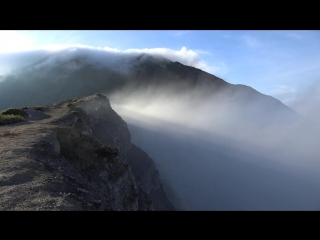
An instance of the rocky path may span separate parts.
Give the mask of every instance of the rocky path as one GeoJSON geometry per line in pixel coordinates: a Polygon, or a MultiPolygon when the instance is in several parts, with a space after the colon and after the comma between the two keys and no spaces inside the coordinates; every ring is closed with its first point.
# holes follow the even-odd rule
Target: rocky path
{"type": "MultiPolygon", "coordinates": [[[[28,116],[25,121],[0,127],[0,210],[52,210],[61,209],[61,205],[65,204],[65,196],[57,191],[54,197],[53,192],[49,190],[55,187],[54,185],[63,181],[57,171],[50,170],[44,159],[40,160],[38,151],[45,151],[44,147],[35,147],[36,144],[50,138],[53,128],[57,127],[57,124],[51,124],[56,120],[65,116],[69,110],[66,106],[55,109],[48,109],[44,112],[31,109],[27,109],[28,116]]],[[[55,157],[53,151],[52,154],[48,154],[47,160],[55,157]]]]}
{"type": "Polygon", "coordinates": [[[0,127],[0,211],[41,211],[54,210],[60,211],[85,210],[110,210],[114,211],[151,210],[174,210],[173,206],[169,203],[160,181],[159,174],[155,168],[152,160],[141,149],[135,148],[135,152],[129,151],[132,147],[129,131],[126,124],[116,112],[111,108],[109,100],[100,94],[96,94],[78,100],[72,99],[41,111],[33,109],[26,109],[28,116],[24,121],[0,127]],[[132,171],[129,162],[134,166],[132,171]]]}

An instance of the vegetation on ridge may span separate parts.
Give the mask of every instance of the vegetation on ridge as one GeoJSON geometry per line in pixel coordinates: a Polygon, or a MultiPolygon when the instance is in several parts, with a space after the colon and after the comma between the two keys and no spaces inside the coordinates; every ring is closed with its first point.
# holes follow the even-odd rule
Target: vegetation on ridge
{"type": "Polygon", "coordinates": [[[27,115],[27,113],[22,109],[24,108],[11,108],[4,110],[0,112],[0,114],[7,115],[18,115],[24,117],[28,116],[27,115]]]}
{"type": "Polygon", "coordinates": [[[16,123],[17,122],[23,121],[27,115],[27,113],[21,108],[11,108],[4,110],[0,112],[0,125],[16,123]]]}
{"type": "Polygon", "coordinates": [[[35,110],[42,111],[43,111],[47,108],[44,106],[35,106],[33,107],[35,110]]]}

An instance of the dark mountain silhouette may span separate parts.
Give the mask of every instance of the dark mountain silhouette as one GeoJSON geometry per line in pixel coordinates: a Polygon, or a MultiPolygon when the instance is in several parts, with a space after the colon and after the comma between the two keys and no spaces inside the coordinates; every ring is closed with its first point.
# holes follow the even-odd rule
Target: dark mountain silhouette
{"type": "MultiPolygon", "coordinates": [[[[62,61],[52,64],[45,57],[37,62],[10,75],[4,76],[0,84],[0,94],[1,98],[0,109],[4,109],[15,105],[50,104],[56,101],[61,101],[68,98],[77,97],[81,97],[103,91],[107,95],[117,91],[129,89],[131,91],[155,87],[159,89],[168,90],[172,91],[176,95],[190,91],[194,93],[201,93],[201,100],[197,99],[200,103],[204,98],[215,96],[220,92],[224,92],[219,101],[228,102],[245,105],[249,112],[256,116],[257,114],[251,112],[250,105],[254,105],[256,102],[263,101],[263,103],[256,111],[268,112],[275,117],[270,111],[276,112],[280,109],[283,115],[289,115],[295,118],[300,118],[297,113],[283,104],[278,100],[269,96],[263,95],[250,87],[243,85],[236,85],[230,84],[219,78],[194,67],[186,66],[178,62],[173,62],[161,57],[155,57],[144,54],[140,55],[126,63],[126,71],[121,72],[121,67],[100,66],[89,62],[83,56],[72,58],[66,62],[62,61]]],[[[199,98],[199,94],[195,97],[199,98]]]]}

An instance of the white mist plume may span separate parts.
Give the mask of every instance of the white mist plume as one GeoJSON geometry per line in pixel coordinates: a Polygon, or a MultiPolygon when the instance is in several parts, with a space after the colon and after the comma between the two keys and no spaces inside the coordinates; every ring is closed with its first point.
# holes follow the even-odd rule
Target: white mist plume
{"type": "MultiPolygon", "coordinates": [[[[160,88],[156,89],[149,88],[142,91],[135,92],[130,90],[119,92],[109,97],[112,99],[113,104],[127,110],[150,117],[185,126],[188,128],[204,131],[210,134],[218,134],[249,144],[258,145],[261,147],[279,148],[286,143],[285,135],[281,134],[286,132],[296,139],[292,144],[302,144],[298,139],[302,138],[301,132],[296,132],[294,137],[294,128],[300,123],[296,122],[288,122],[280,127],[279,122],[270,122],[266,125],[262,126],[253,124],[267,118],[271,118],[268,111],[252,119],[240,117],[242,112],[246,107],[250,108],[250,112],[259,111],[265,103],[264,101],[257,99],[250,106],[245,106],[233,102],[229,102],[225,95],[227,94],[223,90],[207,98],[203,98],[197,90],[187,92],[179,95],[167,89],[162,91],[160,88]]],[[[281,116],[282,112],[279,112],[275,114],[281,116]]]]}
{"type": "Polygon", "coordinates": [[[209,66],[205,61],[201,59],[198,53],[200,51],[194,51],[190,49],[189,50],[185,47],[183,47],[179,50],[175,50],[167,48],[153,48],[137,49],[133,49],[125,50],[124,53],[146,53],[157,56],[162,56],[174,62],[179,62],[185,65],[195,67],[203,70],[204,71],[214,74],[216,74],[219,72],[220,68],[216,66],[209,66]]]}
{"type": "MultiPolygon", "coordinates": [[[[109,97],[113,108],[132,126],[143,129],[132,134],[133,141],[150,155],[160,167],[162,176],[166,177],[187,203],[188,209],[210,210],[215,209],[294,209],[320,209],[320,195],[316,191],[320,183],[319,176],[319,152],[317,144],[320,142],[316,131],[296,127],[300,124],[295,122],[279,125],[275,116],[270,116],[268,111],[262,112],[257,111],[266,105],[264,101],[257,100],[245,105],[232,101],[225,96],[229,93],[222,91],[205,99],[200,91],[189,91],[179,95],[168,88],[146,88],[140,91],[124,90],[109,97]],[[244,110],[252,114],[254,118],[247,117],[244,110]],[[264,124],[264,118],[271,121],[264,124]],[[147,131],[148,135],[143,135],[142,131],[147,131]]],[[[44,67],[50,67],[79,58],[86,64],[91,64],[97,67],[108,66],[124,74],[134,58],[144,51],[135,49],[124,51],[116,49],[102,49],[79,46],[54,51],[42,50],[21,53],[0,55],[0,61],[7,71],[25,67],[35,71],[44,67]]],[[[203,62],[195,52],[185,49],[174,51],[166,49],[145,49],[146,53],[151,53],[155,56],[162,55],[173,61],[179,61],[188,65],[200,66],[203,62]]],[[[315,88],[309,94],[316,103],[319,88],[315,88]]],[[[69,69],[80,67],[82,65],[70,65],[69,69]]],[[[301,108],[308,98],[299,104],[295,105],[301,108]]],[[[279,116],[283,113],[272,113],[279,116]]]]}
{"type": "Polygon", "coordinates": [[[29,50],[33,45],[33,40],[22,32],[18,33],[14,31],[10,30],[0,30],[0,53],[17,52],[29,50]]]}
{"type": "Polygon", "coordinates": [[[298,112],[307,117],[311,120],[315,122],[320,125],[320,80],[316,81],[314,81],[308,89],[300,94],[294,99],[287,100],[285,103],[289,106],[296,110],[298,112]]]}
{"type": "MultiPolygon", "coordinates": [[[[255,124],[264,119],[273,119],[269,112],[264,113],[259,111],[266,103],[262,100],[258,100],[253,104],[243,105],[228,101],[226,97],[227,92],[221,91],[213,96],[205,98],[198,91],[189,91],[182,94],[178,94],[167,89],[155,89],[150,88],[135,92],[129,89],[109,96],[112,106],[130,126],[134,143],[144,149],[157,163],[161,174],[166,177],[183,199],[187,199],[185,204],[189,210],[287,210],[320,209],[320,193],[315,192],[320,183],[320,164],[319,160],[320,152],[318,147],[319,137],[314,128],[299,127],[301,123],[299,120],[285,124],[276,121],[261,125],[255,124]],[[253,119],[248,118],[240,112],[250,107],[249,112],[259,112],[253,119]]],[[[281,112],[272,113],[281,117],[277,120],[285,119],[281,112]]]]}
{"type": "MultiPolygon", "coordinates": [[[[172,61],[177,61],[183,64],[201,69],[210,73],[215,74],[219,73],[221,67],[211,66],[203,60],[201,58],[197,52],[182,46],[181,50],[176,50],[165,48],[156,48],[136,49],[120,50],[115,48],[105,47],[94,47],[80,44],[72,45],[64,45],[56,44],[54,45],[41,46],[29,51],[13,53],[4,53],[0,54],[0,74],[2,75],[14,70],[41,62],[37,67],[52,66],[58,63],[66,62],[74,58],[81,57],[85,59],[86,63],[98,66],[109,66],[115,68],[116,70],[126,72],[128,65],[133,58],[144,53],[146,53],[156,57],[161,56],[172,61]]],[[[227,66],[223,66],[224,72],[227,66]]]]}

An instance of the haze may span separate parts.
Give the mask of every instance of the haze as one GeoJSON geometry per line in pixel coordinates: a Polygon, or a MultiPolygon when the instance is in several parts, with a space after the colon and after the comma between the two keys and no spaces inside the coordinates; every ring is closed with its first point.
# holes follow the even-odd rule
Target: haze
{"type": "MultiPolygon", "coordinates": [[[[253,119],[240,117],[239,111],[241,106],[231,106],[215,99],[204,99],[191,93],[178,96],[169,93],[157,94],[155,101],[150,101],[150,92],[141,91],[130,95],[118,93],[110,97],[113,107],[124,119],[128,123],[132,136],[132,141],[146,151],[156,162],[162,177],[173,186],[178,193],[184,205],[186,210],[316,210],[320,207],[319,202],[320,196],[317,190],[320,182],[319,173],[319,150],[317,146],[319,135],[307,127],[301,128],[298,122],[281,125],[275,122],[259,126],[260,119],[268,118],[268,112],[253,119]]],[[[262,107],[257,102],[255,108],[262,107]]]]}
{"type": "MultiPolygon", "coordinates": [[[[167,189],[172,187],[177,198],[170,197],[179,210],[319,210],[320,206],[319,147],[319,85],[319,77],[315,74],[309,82],[309,87],[305,87],[291,99],[282,102],[272,97],[257,97],[260,93],[239,83],[234,85],[237,89],[237,95],[233,96],[227,88],[212,95],[203,94],[202,88],[177,92],[174,85],[150,86],[138,89],[130,85],[120,90],[112,92],[100,91],[110,99],[112,107],[127,123],[131,134],[132,142],[145,151],[154,160],[167,189]],[[294,110],[288,108],[282,103],[288,103],[294,110]]],[[[214,67],[208,67],[197,52],[189,53],[187,48],[180,50],[188,55],[187,59],[173,51],[157,51],[137,49],[125,51],[109,48],[96,48],[85,46],[75,46],[66,50],[62,49],[57,51],[39,50],[0,54],[0,62],[3,66],[0,82],[9,81],[14,77],[20,81],[25,76],[27,80],[43,76],[44,81],[53,81],[57,78],[67,79],[69,73],[87,65],[92,65],[97,69],[108,67],[125,76],[130,76],[130,70],[134,64],[140,64],[132,61],[143,52],[150,54],[163,61],[180,61],[184,64],[213,71],[214,67]],[[46,75],[50,68],[59,65],[67,66],[68,71],[49,80],[46,75]],[[77,63],[69,64],[71,59],[86,59],[77,63]],[[188,59],[199,59],[196,61],[188,61],[188,59]],[[27,79],[26,71],[31,74],[27,79]],[[194,58],[189,58],[194,53],[194,58]]],[[[271,91],[275,97],[282,93],[296,92],[297,87],[290,88],[286,85],[279,84],[279,88],[271,91]]],[[[252,66],[248,66],[248,72],[252,66]]]]}

